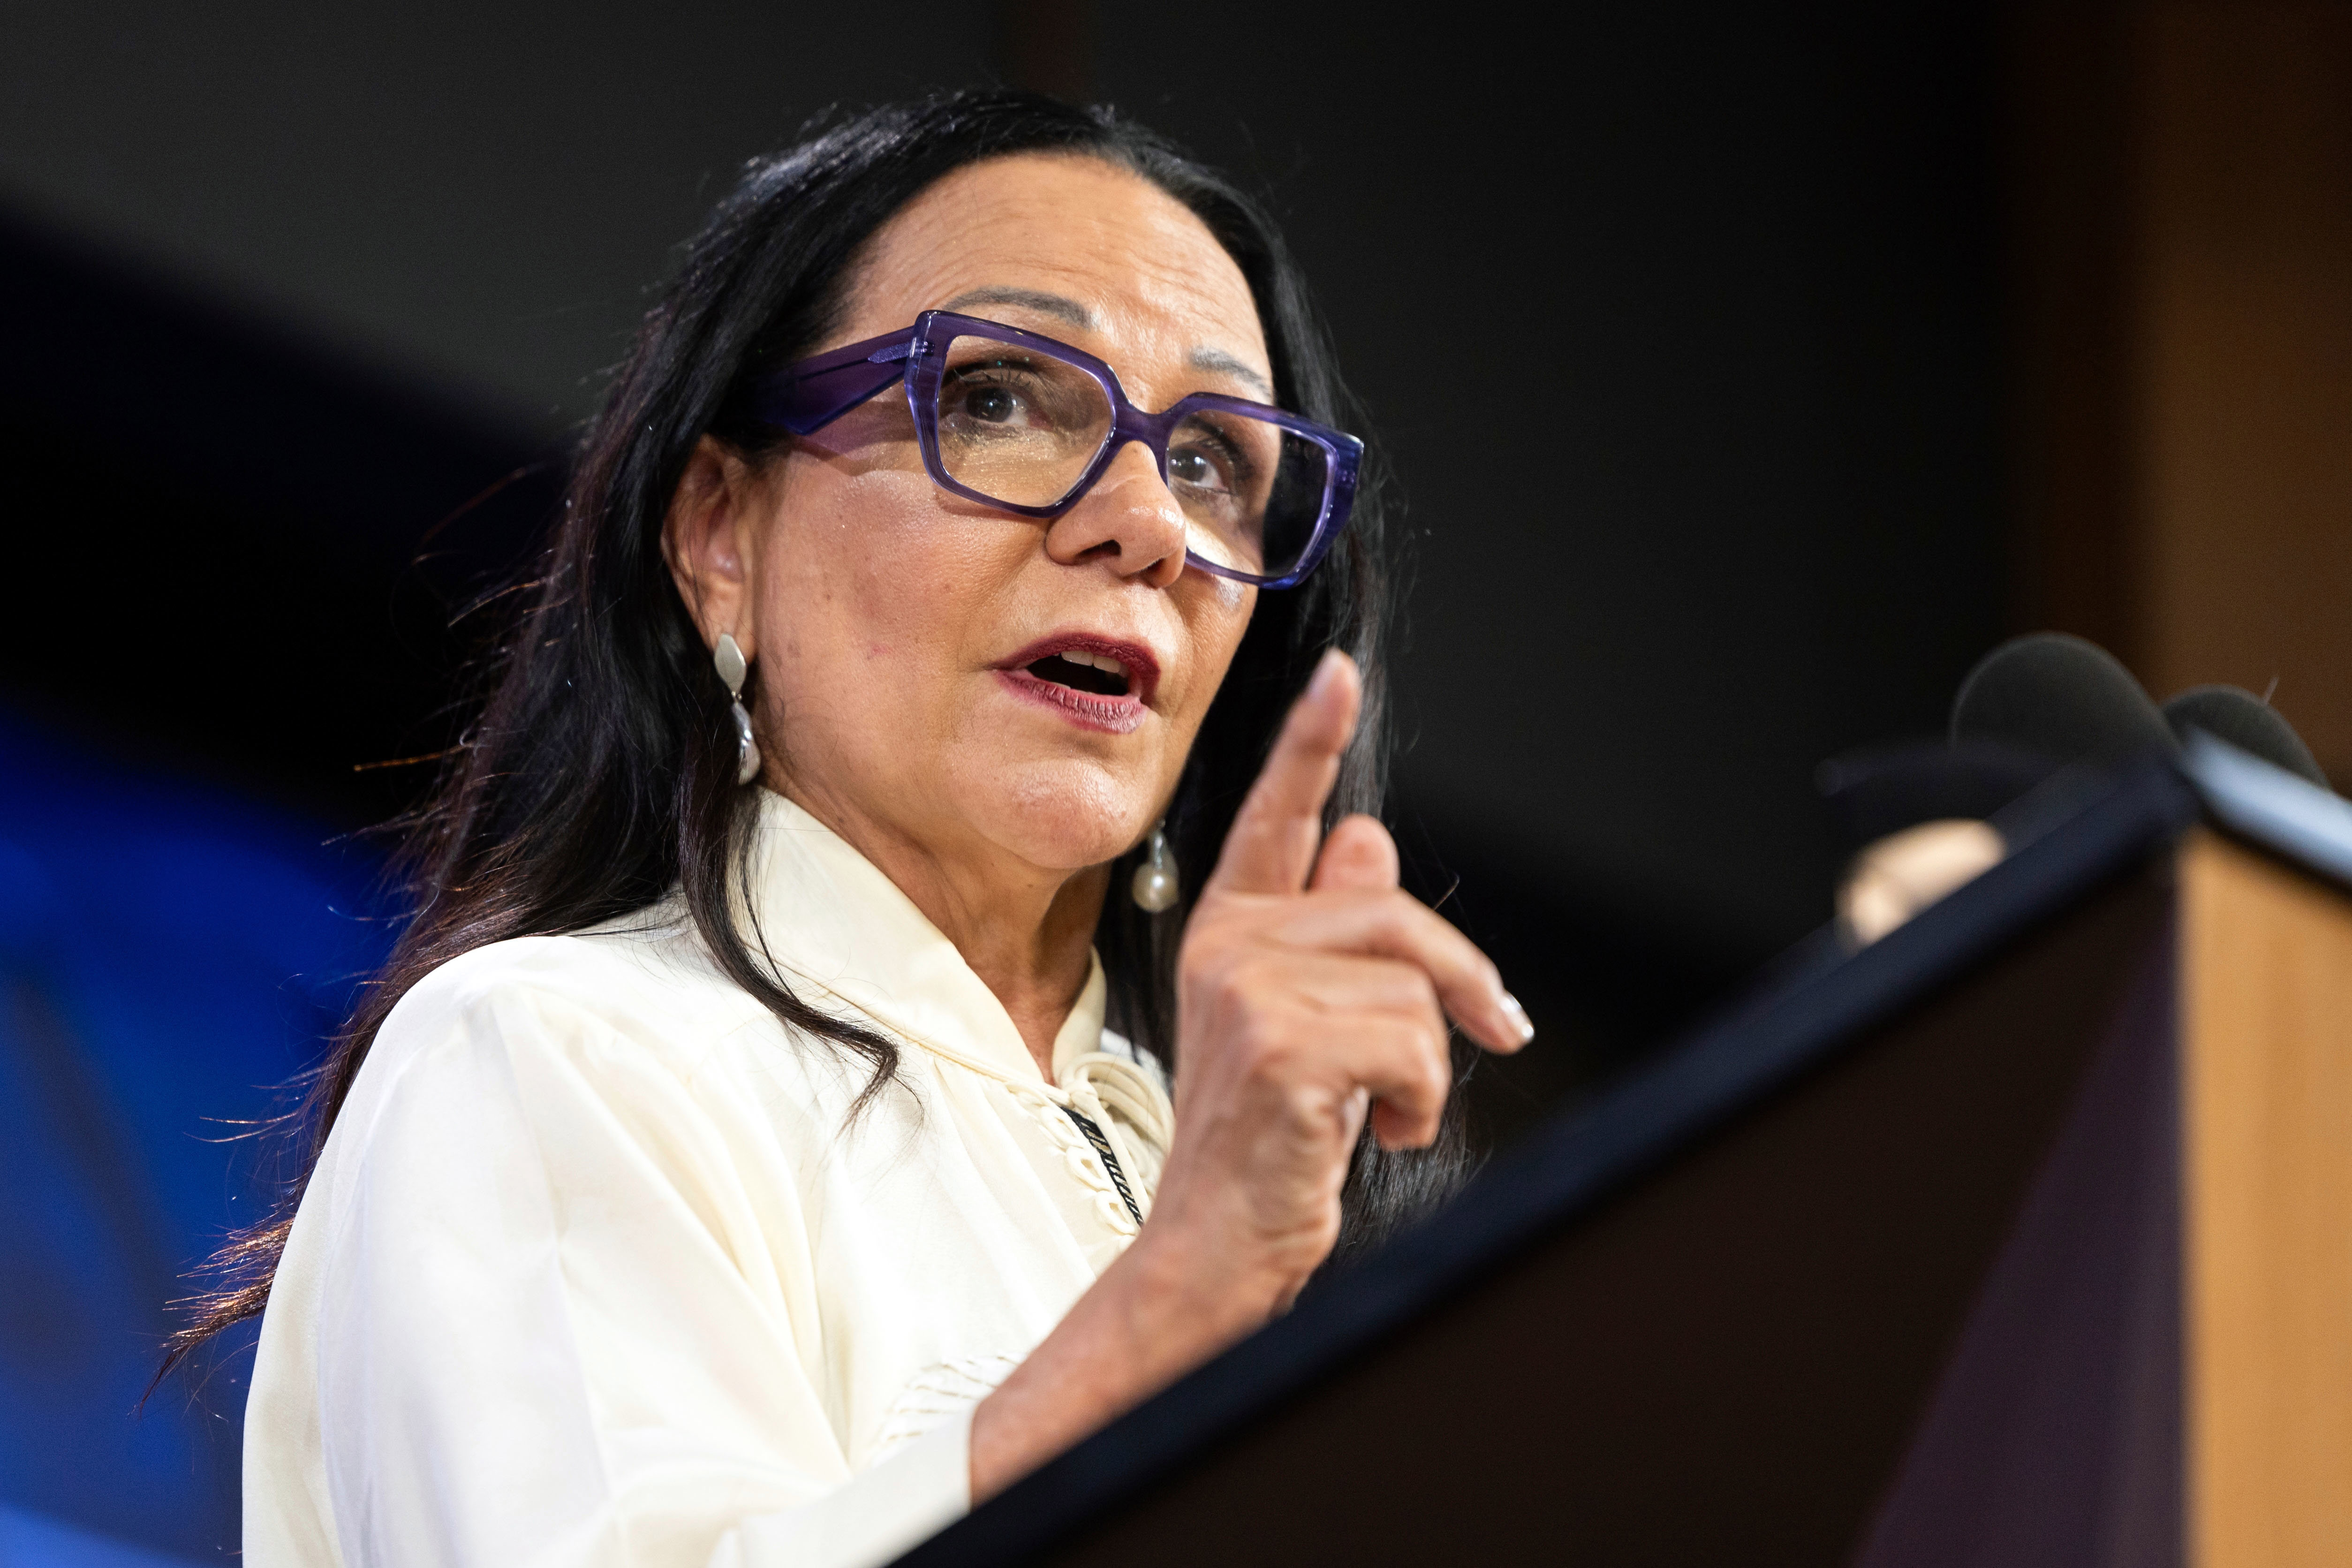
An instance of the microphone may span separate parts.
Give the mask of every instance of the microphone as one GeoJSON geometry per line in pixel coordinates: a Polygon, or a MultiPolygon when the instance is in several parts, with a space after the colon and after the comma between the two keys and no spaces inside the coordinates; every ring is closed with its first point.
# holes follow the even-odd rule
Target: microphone
{"type": "Polygon", "coordinates": [[[1916,749],[1838,758],[1820,771],[1822,790],[1865,844],[1838,889],[1839,926],[1854,947],[1874,942],[2081,805],[2089,781],[2066,773],[2074,766],[2106,772],[2146,757],[2176,754],[2193,728],[2326,789],[2325,775],[2291,726],[2263,701],[2235,687],[2208,686],[2185,690],[2159,710],[2120,661],[2094,643],[2063,633],[2038,633],[2014,638],[1989,653],[1965,679],[1952,706],[1948,746],[1939,760],[1916,749]]]}
{"type": "Polygon", "coordinates": [[[2012,638],[1986,656],[1965,679],[1954,701],[1949,731],[1953,746],[1994,743],[2041,755],[2053,763],[2113,768],[2151,752],[2172,753],[2179,749],[2173,729],[2122,663],[2095,643],[2065,634],[2044,632],[2012,638]]]}
{"type": "Polygon", "coordinates": [[[2292,773],[2325,790],[2331,786],[2305,743],[2277,710],[2247,690],[2230,685],[2205,685],[2186,689],[2164,703],[2161,712],[2175,735],[2185,744],[2190,729],[2200,730],[2286,772],[2292,773]]]}
{"type": "Polygon", "coordinates": [[[2179,748],[2165,718],[2118,659],[2085,639],[2043,632],[2011,639],[1983,658],[1963,682],[1952,708],[1948,745],[1939,760],[1896,753],[1874,769],[1865,759],[1844,760],[1822,774],[1823,786],[1849,820],[1864,827],[1886,828],[1909,815],[1916,824],[1866,845],[1837,889],[1838,925],[1852,947],[1874,942],[2078,807],[2084,783],[2056,784],[2074,763],[2102,771],[2179,748]]]}

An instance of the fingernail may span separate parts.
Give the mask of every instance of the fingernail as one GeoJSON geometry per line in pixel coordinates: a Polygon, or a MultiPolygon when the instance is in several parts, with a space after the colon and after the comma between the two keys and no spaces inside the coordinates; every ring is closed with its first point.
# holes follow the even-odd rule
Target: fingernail
{"type": "Polygon", "coordinates": [[[1506,992],[1501,996],[1502,1007],[1517,1032],[1521,1045],[1528,1043],[1534,1037],[1535,1029],[1523,1006],[1512,994],[1506,992]]]}

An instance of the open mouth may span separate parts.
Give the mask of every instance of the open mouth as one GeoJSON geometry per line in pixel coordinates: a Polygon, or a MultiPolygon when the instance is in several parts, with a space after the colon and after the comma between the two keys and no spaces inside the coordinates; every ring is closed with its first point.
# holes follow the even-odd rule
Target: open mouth
{"type": "Polygon", "coordinates": [[[1129,695],[1132,683],[1129,668],[1118,658],[1073,647],[1038,659],[1025,666],[1026,672],[1042,681],[1096,696],[1118,697],[1129,695]]]}
{"type": "Polygon", "coordinates": [[[1147,721],[1160,675],[1157,658],[1144,644],[1087,633],[1065,633],[1040,639],[997,667],[997,676],[1015,696],[1055,710],[1082,728],[1113,733],[1131,733],[1147,721]]]}

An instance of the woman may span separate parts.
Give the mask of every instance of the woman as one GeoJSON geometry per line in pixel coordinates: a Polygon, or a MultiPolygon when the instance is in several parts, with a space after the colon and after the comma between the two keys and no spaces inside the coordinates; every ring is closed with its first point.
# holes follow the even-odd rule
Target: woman
{"type": "Polygon", "coordinates": [[[319,1149],[292,1219],[242,1244],[256,1278],[200,1330],[267,1308],[247,1423],[247,1555],[251,1563],[841,1563],[888,1557],[1279,1310],[1351,1227],[1370,1233],[1439,1180],[1417,1150],[1437,1139],[1450,1080],[1445,1014],[1489,1049],[1517,1049],[1530,1031],[1483,955],[1397,887],[1394,847],[1365,808],[1378,804],[1379,535],[1336,418],[1340,393],[1289,262],[1255,208],[1142,131],[1021,95],[970,95],[870,114],[753,170],[700,237],[618,376],[480,721],[419,832],[421,908],[320,1085],[319,1149]]]}

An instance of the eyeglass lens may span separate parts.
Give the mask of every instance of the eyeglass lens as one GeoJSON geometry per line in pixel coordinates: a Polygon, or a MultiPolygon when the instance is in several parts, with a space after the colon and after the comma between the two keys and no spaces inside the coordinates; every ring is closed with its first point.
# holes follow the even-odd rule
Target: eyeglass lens
{"type": "MultiPolygon", "coordinates": [[[[947,344],[936,412],[939,453],[943,468],[955,482],[991,499],[1014,505],[1046,507],[1066,499],[1109,437],[1114,412],[1107,391],[1093,374],[1028,346],[961,334],[947,344]]],[[[1228,410],[1201,410],[1187,416],[1170,435],[1165,478],[1186,514],[1191,551],[1211,563],[1255,575],[1279,577],[1295,567],[1310,542],[1329,483],[1330,458],[1321,446],[1269,422],[1228,410]]]]}

